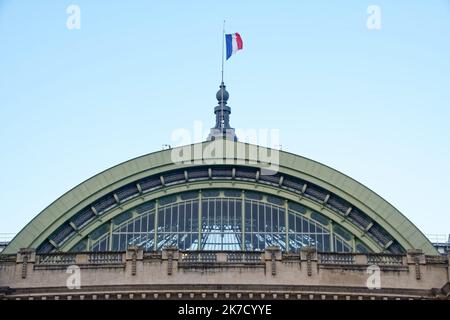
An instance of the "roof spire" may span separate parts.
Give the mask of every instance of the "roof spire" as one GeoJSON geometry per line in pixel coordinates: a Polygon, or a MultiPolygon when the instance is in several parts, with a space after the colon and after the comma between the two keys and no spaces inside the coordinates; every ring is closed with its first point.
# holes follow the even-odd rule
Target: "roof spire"
{"type": "Polygon", "coordinates": [[[231,108],[227,106],[227,102],[230,94],[226,91],[226,87],[224,83],[224,67],[225,53],[224,49],[225,43],[225,20],[223,21],[222,40],[222,65],[221,76],[222,76],[220,88],[216,94],[216,98],[218,101],[218,106],[214,107],[214,112],[216,116],[216,122],[215,127],[211,128],[210,133],[208,137],[208,141],[219,139],[225,139],[235,141],[237,141],[237,138],[235,134],[234,128],[231,128],[229,122],[229,116],[231,113],[231,108]]]}
{"type": "Polygon", "coordinates": [[[216,139],[225,139],[235,141],[237,141],[234,128],[231,128],[229,122],[229,116],[231,113],[231,107],[227,106],[227,102],[229,98],[229,94],[223,81],[219,88],[219,90],[216,94],[216,98],[218,101],[218,106],[214,107],[214,112],[216,116],[216,122],[214,127],[212,128],[208,137],[208,142],[216,139]]]}

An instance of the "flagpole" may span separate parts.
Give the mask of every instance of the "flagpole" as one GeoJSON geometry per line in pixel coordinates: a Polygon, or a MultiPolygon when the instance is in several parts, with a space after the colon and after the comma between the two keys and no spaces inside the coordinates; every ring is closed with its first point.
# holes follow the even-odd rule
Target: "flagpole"
{"type": "Polygon", "coordinates": [[[224,51],[225,35],[225,20],[223,21],[223,25],[222,42],[222,73],[221,71],[222,75],[222,84],[224,80],[224,51]]]}
{"type": "MultiPolygon", "coordinates": [[[[222,45],[222,78],[221,87],[224,83],[224,53],[225,35],[225,19],[223,22],[222,45]]],[[[221,126],[223,130],[224,122],[224,111],[223,113],[224,100],[223,98],[224,90],[225,89],[221,88],[221,126]]]]}

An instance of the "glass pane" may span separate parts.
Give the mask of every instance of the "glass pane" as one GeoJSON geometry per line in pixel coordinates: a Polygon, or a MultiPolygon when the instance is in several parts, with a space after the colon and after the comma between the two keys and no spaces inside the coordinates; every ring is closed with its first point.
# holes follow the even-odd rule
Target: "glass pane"
{"type": "Polygon", "coordinates": [[[178,232],[183,232],[183,233],[187,232],[186,227],[185,207],[185,205],[184,203],[179,206],[179,221],[178,232]]]}
{"type": "MultiPolygon", "coordinates": [[[[167,246],[176,246],[182,250],[246,250],[263,250],[268,246],[277,246],[284,250],[296,251],[305,246],[316,246],[318,251],[327,252],[331,250],[329,231],[321,225],[317,218],[313,220],[292,210],[288,212],[289,231],[287,244],[286,239],[285,212],[284,207],[271,203],[266,203],[256,200],[245,200],[244,209],[244,218],[245,226],[244,239],[242,239],[242,200],[235,198],[208,198],[202,200],[201,242],[198,238],[198,228],[199,200],[182,200],[178,196],[178,203],[172,203],[160,208],[158,212],[158,232],[156,242],[156,248],[160,250],[167,246]]],[[[124,219],[121,225],[113,225],[112,243],[110,247],[107,225],[100,228],[91,235],[92,243],[90,250],[125,250],[130,245],[141,245],[146,251],[155,249],[155,231],[154,225],[155,211],[151,211],[144,211],[134,218],[130,215],[128,220],[124,219]]],[[[335,235],[332,240],[335,252],[352,252],[352,246],[340,235],[342,228],[335,227],[335,235]]]]}

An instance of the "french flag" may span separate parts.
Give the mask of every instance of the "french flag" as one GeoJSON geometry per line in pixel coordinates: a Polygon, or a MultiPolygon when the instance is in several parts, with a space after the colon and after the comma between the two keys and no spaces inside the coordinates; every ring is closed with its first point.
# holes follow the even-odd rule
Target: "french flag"
{"type": "Polygon", "coordinates": [[[243,42],[241,37],[239,33],[236,33],[232,34],[227,34],[225,35],[226,45],[226,60],[228,60],[231,56],[239,50],[243,49],[243,42]]]}

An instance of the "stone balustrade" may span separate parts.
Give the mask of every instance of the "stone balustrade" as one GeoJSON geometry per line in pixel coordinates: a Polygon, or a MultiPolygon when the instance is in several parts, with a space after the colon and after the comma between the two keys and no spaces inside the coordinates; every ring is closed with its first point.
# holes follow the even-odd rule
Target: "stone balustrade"
{"type": "MultiPolygon", "coordinates": [[[[35,266],[49,266],[90,265],[96,266],[101,265],[108,265],[125,264],[127,255],[127,252],[91,252],[69,253],[59,253],[37,254],[32,250],[25,252],[23,250],[16,255],[0,255],[0,263],[23,262],[25,255],[28,255],[27,263],[31,263],[35,266]]],[[[404,254],[354,253],[318,253],[313,249],[312,260],[316,261],[318,265],[335,265],[338,267],[344,265],[360,265],[399,266],[408,266],[408,254],[404,254]]],[[[267,256],[267,252],[239,251],[180,251],[175,248],[169,249],[176,252],[176,260],[181,263],[194,263],[199,264],[204,263],[210,265],[217,263],[247,264],[262,263],[266,260],[271,260],[267,256]]],[[[287,262],[307,260],[308,259],[300,253],[307,251],[303,250],[298,253],[282,253],[279,249],[275,249],[276,254],[282,262],[287,262]]],[[[419,252],[419,260],[423,260],[423,264],[448,264],[448,256],[425,256],[419,252]]],[[[164,257],[168,249],[161,252],[148,251],[141,254],[141,259],[146,260],[165,260],[164,257]]]]}
{"type": "Polygon", "coordinates": [[[298,252],[283,253],[278,247],[270,247],[261,252],[227,251],[181,251],[173,247],[169,247],[159,252],[144,252],[140,247],[130,247],[126,252],[94,252],[38,254],[32,249],[23,249],[16,255],[0,255],[0,298],[3,292],[4,297],[29,295],[33,292],[42,292],[49,288],[65,291],[70,290],[65,288],[69,268],[79,267],[83,286],[88,292],[108,288],[119,291],[123,288],[145,288],[158,291],[174,288],[181,290],[185,288],[201,287],[204,292],[217,291],[217,287],[240,288],[239,290],[264,291],[277,289],[281,292],[309,292],[313,295],[325,291],[338,296],[352,290],[375,296],[398,296],[414,298],[448,297],[449,285],[449,256],[425,256],[421,251],[413,250],[403,254],[325,253],[316,252],[314,247],[306,247],[298,252]],[[366,283],[375,270],[379,270],[381,286],[380,290],[371,290],[366,283]]]}
{"type": "MultiPolygon", "coordinates": [[[[52,267],[59,266],[64,267],[70,265],[96,266],[101,265],[120,265],[126,263],[127,252],[91,252],[69,253],[59,253],[37,254],[32,250],[30,251],[22,251],[15,255],[0,255],[0,263],[23,262],[24,255],[28,255],[27,262],[40,267],[52,267]]],[[[142,251],[141,260],[164,260],[168,250],[176,252],[176,260],[180,263],[189,263],[214,265],[215,263],[248,264],[264,263],[265,260],[270,260],[265,252],[241,251],[180,251],[175,248],[169,248],[160,252],[149,251],[144,252],[138,248],[136,249],[142,251]]],[[[408,266],[408,254],[403,255],[399,254],[359,253],[317,253],[314,249],[311,256],[311,260],[316,261],[318,266],[323,265],[339,267],[343,265],[349,266],[353,265],[358,266],[364,265],[393,266],[408,266]]],[[[279,249],[275,249],[276,254],[281,262],[304,261],[308,259],[301,254],[307,250],[301,250],[300,253],[282,253],[279,249]]],[[[426,256],[420,253],[419,254],[423,264],[448,264],[448,257],[444,256],[426,256]]]]}

